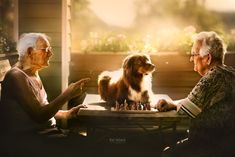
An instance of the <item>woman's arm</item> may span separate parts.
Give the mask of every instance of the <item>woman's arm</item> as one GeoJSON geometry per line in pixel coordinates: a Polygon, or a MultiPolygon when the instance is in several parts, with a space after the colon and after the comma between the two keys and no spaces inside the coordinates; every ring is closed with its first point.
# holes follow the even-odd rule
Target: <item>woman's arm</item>
{"type": "Polygon", "coordinates": [[[70,109],[71,110],[60,110],[56,113],[54,117],[57,119],[69,119],[77,117],[77,112],[78,112],[80,108],[87,108],[87,106],[82,104],[80,105],[79,105],[70,109]]]}
{"type": "Polygon", "coordinates": [[[33,92],[32,88],[24,74],[20,72],[16,71],[12,71],[8,76],[5,81],[9,83],[8,90],[12,91],[14,94],[15,99],[19,102],[27,113],[35,120],[39,122],[47,121],[49,119],[54,116],[63,105],[67,101],[81,93],[81,88],[89,79],[87,78],[83,79],[71,84],[66,90],[47,105],[44,105],[40,104],[33,92]]]}

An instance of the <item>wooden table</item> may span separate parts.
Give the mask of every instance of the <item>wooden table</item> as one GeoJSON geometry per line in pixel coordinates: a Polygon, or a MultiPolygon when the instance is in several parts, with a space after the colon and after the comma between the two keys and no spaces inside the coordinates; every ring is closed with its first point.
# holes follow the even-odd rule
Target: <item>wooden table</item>
{"type": "MultiPolygon", "coordinates": [[[[102,101],[99,95],[93,94],[87,94],[86,98],[85,98],[84,102],[89,108],[80,109],[78,116],[78,120],[81,126],[85,126],[87,129],[87,136],[92,136],[96,134],[97,129],[101,129],[105,132],[104,136],[108,136],[117,135],[120,131],[127,130],[125,131],[136,130],[140,130],[142,135],[146,135],[160,133],[165,130],[168,129],[172,130],[175,135],[177,128],[177,124],[179,124],[182,120],[188,117],[184,115],[179,115],[176,111],[162,112],[158,112],[157,110],[147,111],[112,111],[106,108],[106,102],[102,101]]],[[[165,98],[163,99],[171,100],[168,95],[161,94],[157,94],[156,97],[158,99],[165,98]]]]}

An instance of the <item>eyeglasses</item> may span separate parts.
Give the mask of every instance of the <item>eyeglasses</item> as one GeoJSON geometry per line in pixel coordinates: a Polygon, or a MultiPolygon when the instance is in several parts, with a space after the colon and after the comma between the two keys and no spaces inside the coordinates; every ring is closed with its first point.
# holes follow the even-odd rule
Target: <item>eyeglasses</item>
{"type": "Polygon", "coordinates": [[[195,54],[192,54],[189,56],[194,57],[200,55],[199,53],[195,54]]]}
{"type": "Polygon", "coordinates": [[[191,52],[190,57],[194,58],[195,56],[199,56],[200,54],[199,53],[191,52]]]}
{"type": "Polygon", "coordinates": [[[48,47],[40,49],[33,48],[35,49],[33,50],[42,50],[46,52],[47,53],[52,52],[52,48],[53,47],[49,46],[48,47]]]}

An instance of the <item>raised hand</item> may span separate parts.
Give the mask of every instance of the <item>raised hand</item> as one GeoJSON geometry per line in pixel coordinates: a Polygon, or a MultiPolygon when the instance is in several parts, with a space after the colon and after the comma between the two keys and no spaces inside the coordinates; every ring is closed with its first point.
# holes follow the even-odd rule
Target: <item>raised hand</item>
{"type": "Polygon", "coordinates": [[[84,78],[74,83],[71,83],[68,87],[65,92],[67,92],[69,94],[70,98],[70,99],[80,95],[81,94],[82,94],[85,84],[91,79],[89,78],[84,78]]]}

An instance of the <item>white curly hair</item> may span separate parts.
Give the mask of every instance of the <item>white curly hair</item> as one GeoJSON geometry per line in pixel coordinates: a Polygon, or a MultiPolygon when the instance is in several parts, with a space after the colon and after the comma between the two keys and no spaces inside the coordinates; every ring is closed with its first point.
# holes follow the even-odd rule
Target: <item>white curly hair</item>
{"type": "Polygon", "coordinates": [[[226,47],[223,40],[221,38],[218,34],[212,31],[208,32],[201,32],[194,36],[194,43],[201,43],[201,46],[199,51],[199,55],[203,57],[204,56],[210,53],[211,54],[213,59],[218,61],[222,63],[224,62],[224,56],[226,52],[226,47]]]}
{"type": "Polygon", "coordinates": [[[43,33],[25,33],[21,35],[19,40],[17,44],[17,49],[19,56],[19,60],[21,60],[27,55],[27,51],[29,47],[35,48],[37,40],[40,38],[44,39],[45,41],[49,42],[49,37],[43,33]]]}

